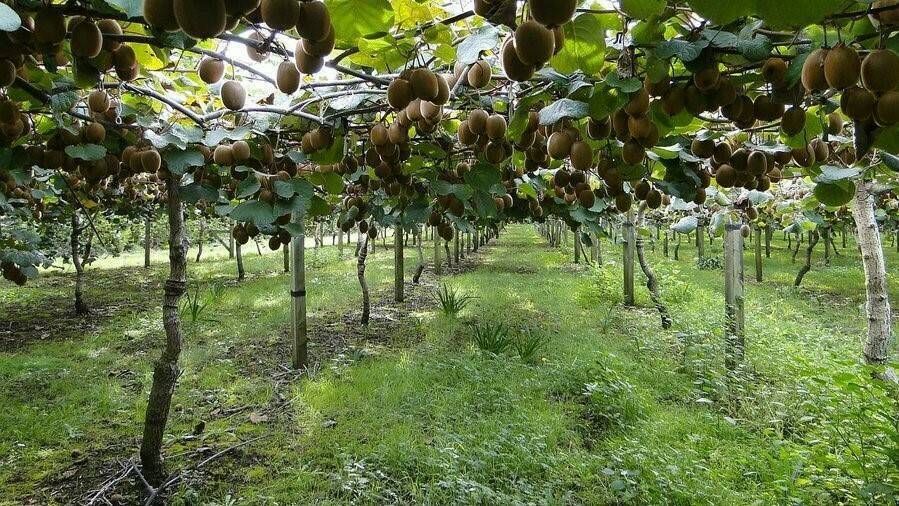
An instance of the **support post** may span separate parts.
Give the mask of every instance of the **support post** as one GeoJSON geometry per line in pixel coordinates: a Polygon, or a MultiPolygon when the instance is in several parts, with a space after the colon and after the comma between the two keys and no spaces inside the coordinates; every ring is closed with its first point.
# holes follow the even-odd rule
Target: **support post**
{"type": "Polygon", "coordinates": [[[624,301],[625,306],[635,306],[634,276],[635,246],[634,215],[632,210],[627,213],[626,221],[623,225],[624,242],[623,243],[623,264],[624,277],[623,281],[624,301]]]}
{"type": "Polygon", "coordinates": [[[305,270],[304,254],[305,250],[304,217],[298,212],[293,212],[292,221],[300,228],[300,233],[292,237],[290,246],[291,264],[291,313],[292,335],[292,364],[295,369],[305,368],[308,364],[308,351],[305,270]]]}
{"type": "Polygon", "coordinates": [[[742,224],[737,223],[726,224],[726,231],[724,247],[725,271],[725,364],[728,371],[733,371],[743,360],[745,346],[744,291],[743,239],[741,231],[742,224]]]}
{"type": "Polygon", "coordinates": [[[433,226],[431,236],[433,240],[434,248],[434,270],[436,275],[439,276],[442,274],[442,265],[440,257],[440,238],[438,233],[436,227],[433,226]]]}
{"type": "Polygon", "coordinates": [[[394,228],[394,236],[395,264],[394,268],[395,274],[394,293],[396,302],[403,302],[404,298],[404,248],[403,227],[400,222],[394,228]]]}
{"type": "Polygon", "coordinates": [[[756,279],[759,283],[763,281],[763,268],[762,245],[762,234],[760,228],[756,225],[754,237],[754,248],[756,279]]]}
{"type": "Polygon", "coordinates": [[[701,261],[704,259],[705,253],[705,235],[706,237],[705,229],[706,231],[705,225],[701,224],[696,227],[695,233],[695,240],[697,251],[697,259],[701,261]]]}
{"type": "Polygon", "coordinates": [[[152,218],[148,215],[145,219],[144,242],[144,268],[150,268],[151,242],[151,232],[152,218]]]}

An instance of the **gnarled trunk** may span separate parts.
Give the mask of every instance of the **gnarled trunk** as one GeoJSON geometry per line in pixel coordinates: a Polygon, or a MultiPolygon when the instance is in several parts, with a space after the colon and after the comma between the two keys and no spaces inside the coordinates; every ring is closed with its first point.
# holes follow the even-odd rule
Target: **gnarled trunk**
{"type": "Polygon", "coordinates": [[[184,232],[183,214],[177,178],[171,177],[168,181],[168,195],[169,253],[170,275],[164,286],[163,320],[166,337],[165,347],[159,360],[155,364],[153,378],[145,418],[143,437],[140,452],[143,474],[151,484],[158,485],[166,478],[161,451],[162,441],[169,414],[172,396],[180,373],[178,361],[182,346],[182,336],[179,311],[179,302],[186,289],[186,270],[188,245],[184,232]]]}
{"type": "MultiPolygon", "coordinates": [[[[647,279],[646,286],[650,293],[650,297],[660,315],[662,328],[669,329],[672,324],[672,320],[666,306],[662,301],[659,291],[659,285],[657,277],[645,258],[643,237],[638,234],[636,238],[636,245],[635,245],[638,261],[643,272],[647,279]]],[[[641,227],[644,219],[644,210],[642,204],[637,219],[637,225],[641,227]]]]}
{"type": "Polygon", "coordinates": [[[891,326],[891,311],[888,297],[886,269],[880,234],[875,220],[873,197],[870,192],[870,182],[860,182],[855,195],[852,212],[856,223],[857,241],[861,250],[865,276],[866,296],[867,336],[863,352],[866,362],[870,364],[884,364],[887,360],[892,337],[891,326]]]}
{"type": "Polygon", "coordinates": [[[819,234],[817,231],[809,232],[809,242],[806,251],[806,262],[800,270],[795,280],[794,285],[795,287],[799,287],[805,275],[810,271],[813,251],[819,239],[819,234]]]}
{"type": "Polygon", "coordinates": [[[80,235],[83,229],[81,225],[77,208],[72,213],[71,226],[72,229],[70,239],[71,255],[72,261],[76,274],[74,292],[74,308],[77,315],[84,315],[89,313],[89,309],[84,299],[83,293],[84,275],[84,270],[82,262],[81,254],[80,235]]]}
{"type": "Polygon", "coordinates": [[[370,317],[370,297],[369,290],[365,276],[366,262],[368,251],[369,236],[365,233],[361,239],[357,264],[357,275],[363,295],[362,304],[362,313],[360,321],[362,325],[368,325],[370,317]]]}

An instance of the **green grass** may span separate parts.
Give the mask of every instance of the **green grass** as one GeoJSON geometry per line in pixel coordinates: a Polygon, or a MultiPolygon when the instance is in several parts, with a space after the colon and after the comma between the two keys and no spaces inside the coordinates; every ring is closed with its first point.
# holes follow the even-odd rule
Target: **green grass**
{"type": "MultiPolygon", "coordinates": [[[[419,288],[426,307],[414,306],[399,327],[385,327],[388,336],[351,337],[337,355],[313,345],[312,354],[328,357],[307,379],[285,376],[277,365],[289,362],[287,277],[280,273],[280,255],[245,254],[250,280],[228,289],[207,315],[219,322],[201,321],[189,329],[167,442],[170,468],[186,467],[198,460],[192,450],[202,446],[223,448],[245,437],[269,436],[212,465],[206,480],[183,483],[172,499],[174,504],[221,503],[229,495],[241,504],[423,503],[428,504],[661,504],[886,503],[883,497],[869,499],[873,484],[899,484],[899,473],[881,453],[896,406],[889,393],[874,387],[857,361],[865,325],[863,278],[854,249],[825,267],[817,262],[800,289],[791,288],[796,269],[778,236],[761,285],[752,281],[753,252],[747,250],[747,366],[735,377],[728,376],[722,368],[723,282],[721,272],[696,269],[692,245],[682,244],[679,262],[649,252],[675,323],[671,331],[662,331],[645,289],[638,288],[638,309],[621,309],[620,251],[605,240],[603,267],[572,267],[570,248],[552,249],[528,226],[513,226],[486,253],[479,268],[443,280],[450,288],[477,298],[455,318],[444,316],[430,296],[433,286],[419,288]],[[541,337],[546,343],[526,364],[512,348],[497,357],[482,353],[471,341],[471,325],[501,322],[512,335],[541,337]],[[184,438],[200,419],[208,424],[200,440],[184,438]],[[248,414],[267,413],[270,420],[254,425],[248,414]]],[[[153,305],[109,318],[95,331],[62,343],[50,340],[0,355],[0,435],[0,489],[11,504],[29,496],[51,503],[47,488],[71,465],[73,449],[107,463],[134,455],[161,331],[158,302],[153,305]]],[[[339,260],[333,247],[309,255],[308,291],[313,344],[329,337],[326,325],[359,310],[353,258],[339,260]]],[[[21,311],[61,294],[68,277],[53,274],[20,291],[0,284],[0,299],[21,311]]],[[[377,301],[390,287],[392,254],[381,252],[371,257],[368,274],[377,301]]],[[[190,265],[191,279],[205,283],[233,279],[233,263],[218,261],[190,265]]],[[[109,296],[111,301],[139,291],[125,283],[109,296]]],[[[892,297],[899,293],[895,274],[890,275],[892,297]]],[[[706,252],[720,256],[720,238],[706,252]]],[[[414,251],[407,249],[407,267],[414,269],[414,251]]],[[[151,276],[158,282],[164,272],[157,266],[151,276]]],[[[122,269],[96,273],[101,280],[122,269]]]]}

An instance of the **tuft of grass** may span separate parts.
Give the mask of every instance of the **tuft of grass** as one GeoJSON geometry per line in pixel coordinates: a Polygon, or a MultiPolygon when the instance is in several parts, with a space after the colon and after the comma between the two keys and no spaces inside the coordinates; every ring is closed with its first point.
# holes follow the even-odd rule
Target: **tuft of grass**
{"type": "Polygon", "coordinates": [[[549,337],[540,332],[535,332],[530,329],[526,329],[512,340],[512,346],[523,362],[530,364],[534,363],[538,357],[538,355],[546,346],[549,342],[549,337]]]}
{"type": "Polygon", "coordinates": [[[444,282],[439,288],[434,291],[433,298],[438,304],[442,313],[447,316],[455,317],[469,305],[476,297],[464,294],[455,288],[450,287],[444,282]]]}
{"type": "Polygon", "coordinates": [[[476,346],[483,351],[496,355],[500,355],[512,346],[514,341],[510,336],[507,328],[501,323],[485,322],[487,323],[471,325],[472,339],[476,346]]]}

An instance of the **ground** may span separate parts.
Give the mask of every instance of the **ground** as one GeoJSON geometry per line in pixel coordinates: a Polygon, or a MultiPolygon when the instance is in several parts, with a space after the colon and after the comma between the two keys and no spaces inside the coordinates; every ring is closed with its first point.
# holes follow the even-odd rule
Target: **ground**
{"type": "MultiPolygon", "coordinates": [[[[783,238],[777,233],[762,284],[753,281],[753,250],[746,250],[747,359],[741,371],[728,376],[723,369],[723,278],[721,270],[697,268],[694,246],[684,239],[677,261],[663,256],[661,242],[648,252],[675,324],[664,332],[644,288],[638,286],[637,309],[622,308],[620,249],[605,238],[602,266],[573,265],[571,244],[552,249],[531,225],[515,225],[452,272],[437,279],[428,268],[420,286],[407,283],[408,302],[392,303],[392,253],[380,244],[369,260],[368,279],[373,289],[373,317],[368,329],[358,325],[360,295],[351,248],[341,257],[333,246],[307,253],[312,370],[302,375],[289,370],[289,295],[281,254],[244,253],[248,278],[238,284],[233,263],[218,253],[188,267],[192,290],[198,290],[202,309],[184,312],[185,350],[166,440],[167,467],[180,477],[163,495],[171,504],[370,504],[395,503],[464,504],[774,504],[889,503],[899,484],[896,397],[858,363],[865,326],[863,273],[852,241],[824,266],[822,245],[801,289],[791,287],[800,262],[792,263],[783,238]],[[480,350],[472,336],[499,322],[520,343],[528,339],[542,345],[534,355],[513,346],[498,355],[480,350]],[[444,315],[432,294],[441,283],[475,299],[456,316],[444,315]]],[[[86,294],[95,314],[81,319],[70,309],[71,272],[51,273],[21,289],[0,283],[0,504],[89,502],[106,483],[113,485],[101,495],[136,504],[143,488],[132,473],[127,480],[109,482],[135,462],[152,367],[161,347],[160,289],[166,265],[141,268],[138,255],[89,267],[86,294]]],[[[417,253],[407,248],[407,279],[416,267],[417,253]]],[[[891,296],[899,302],[899,279],[890,274],[891,296]]],[[[721,241],[716,238],[706,255],[721,258],[721,241]]],[[[894,265],[899,257],[888,244],[888,263],[894,265]]]]}

